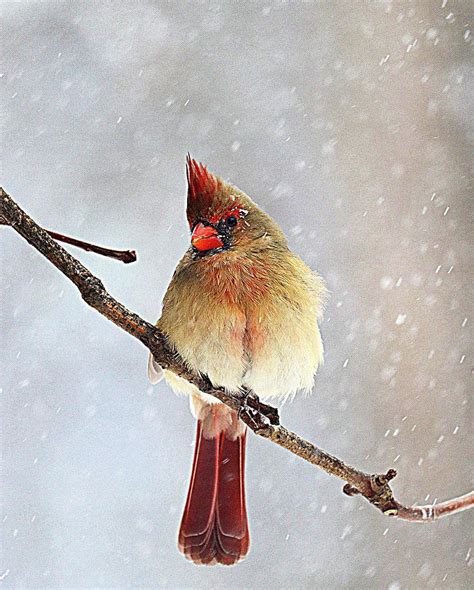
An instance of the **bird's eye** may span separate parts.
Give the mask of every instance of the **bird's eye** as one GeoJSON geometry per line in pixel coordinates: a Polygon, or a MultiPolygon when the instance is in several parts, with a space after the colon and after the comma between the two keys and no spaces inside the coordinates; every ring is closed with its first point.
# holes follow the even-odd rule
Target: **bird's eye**
{"type": "Polygon", "coordinates": [[[226,224],[228,228],[232,228],[236,226],[238,222],[237,217],[233,215],[230,215],[226,220],[226,224]]]}

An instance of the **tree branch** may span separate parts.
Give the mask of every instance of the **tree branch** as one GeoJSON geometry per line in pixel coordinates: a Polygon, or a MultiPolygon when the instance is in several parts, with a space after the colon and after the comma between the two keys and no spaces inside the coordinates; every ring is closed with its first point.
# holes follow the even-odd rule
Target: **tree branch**
{"type": "Polygon", "coordinates": [[[389,482],[396,476],[396,470],[390,469],[384,474],[368,474],[352,467],[280,425],[278,411],[274,408],[263,403],[250,391],[244,390],[239,394],[232,394],[219,387],[214,387],[206,376],[193,373],[174,350],[170,348],[163,333],[151,324],[129,310],[107,292],[102,282],[83,265],[52,239],[48,232],[39,226],[0,188],[0,222],[11,226],[32,246],[42,254],[60,271],[75,284],[85,302],[145,345],[150,351],[160,366],[171,371],[192,383],[202,392],[212,395],[239,413],[240,417],[254,433],[275,443],[312,464],[347,482],[342,491],[349,495],[362,495],[385,515],[413,522],[431,522],[440,518],[474,507],[474,492],[436,505],[416,506],[404,506],[395,499],[389,482]]]}
{"type": "Polygon", "coordinates": [[[137,256],[135,250],[117,250],[103,247],[58,233],[51,230],[45,230],[55,240],[64,242],[84,250],[93,252],[106,257],[118,260],[126,264],[137,261],[137,256]]]}

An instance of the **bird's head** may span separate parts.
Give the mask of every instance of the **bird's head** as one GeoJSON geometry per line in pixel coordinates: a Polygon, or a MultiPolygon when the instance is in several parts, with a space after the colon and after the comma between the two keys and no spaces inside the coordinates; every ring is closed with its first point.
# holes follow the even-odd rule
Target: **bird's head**
{"type": "Polygon", "coordinates": [[[268,243],[272,242],[280,243],[286,246],[286,240],[282,232],[272,219],[260,209],[253,202],[248,196],[237,188],[227,183],[207,170],[204,166],[187,155],[187,177],[188,185],[187,208],[187,217],[191,232],[191,242],[194,258],[217,254],[229,250],[244,249],[249,247],[256,242],[268,243]]]}

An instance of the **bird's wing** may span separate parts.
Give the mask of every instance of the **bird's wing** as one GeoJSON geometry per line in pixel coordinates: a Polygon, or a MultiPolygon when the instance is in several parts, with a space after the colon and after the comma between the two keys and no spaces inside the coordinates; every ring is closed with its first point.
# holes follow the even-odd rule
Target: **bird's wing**
{"type": "Polygon", "coordinates": [[[151,384],[155,385],[161,381],[164,375],[162,370],[160,366],[156,362],[151,352],[148,357],[148,378],[151,384]]]}

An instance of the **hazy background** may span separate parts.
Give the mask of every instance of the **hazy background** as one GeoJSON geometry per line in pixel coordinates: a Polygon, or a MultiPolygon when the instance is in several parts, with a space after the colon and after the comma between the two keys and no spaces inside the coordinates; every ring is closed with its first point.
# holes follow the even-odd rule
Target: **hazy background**
{"type": "MultiPolygon", "coordinates": [[[[322,327],[327,353],[311,399],[299,399],[281,410],[284,424],[366,471],[397,467],[396,493],[405,503],[441,500],[470,490],[471,449],[469,396],[472,354],[472,189],[469,166],[472,155],[472,3],[449,1],[268,3],[264,2],[3,2],[3,108],[5,112],[3,185],[42,226],[113,247],[136,248],[140,261],[128,266],[69,248],[102,279],[112,294],[147,320],[156,320],[169,278],[189,239],[185,219],[185,155],[187,151],[242,188],[282,225],[294,250],[326,279],[332,295],[322,327]]],[[[175,545],[191,465],[194,425],[185,400],[175,397],[164,383],[152,389],[146,379],[146,349],[84,304],[73,286],[11,229],[0,230],[2,245],[3,492],[4,510],[3,559],[0,573],[7,588],[303,588],[462,589],[470,586],[472,514],[462,514],[425,527],[386,519],[361,499],[344,497],[341,483],[265,441],[250,436],[247,474],[252,546],[248,559],[234,568],[201,568],[184,560],[175,545]]]]}

